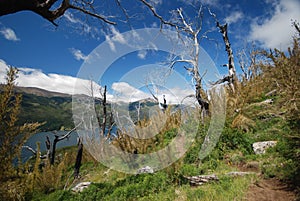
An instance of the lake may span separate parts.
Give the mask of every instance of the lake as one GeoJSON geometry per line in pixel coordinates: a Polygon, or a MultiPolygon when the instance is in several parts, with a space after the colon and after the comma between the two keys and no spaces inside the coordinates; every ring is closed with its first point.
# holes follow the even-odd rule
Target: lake
{"type": "MultiPolygon", "coordinates": [[[[36,142],[40,142],[40,148],[41,152],[42,152],[46,151],[46,147],[45,143],[46,139],[46,136],[49,136],[51,144],[51,148],[52,150],[53,139],[54,141],[54,136],[53,132],[39,132],[41,133],[37,133],[30,137],[24,145],[25,146],[29,146],[36,150],[37,148],[36,142]]],[[[70,136],[68,139],[63,139],[65,140],[59,141],[56,145],[56,149],[58,149],[64,147],[72,146],[77,145],[77,134],[75,130],[70,136]]],[[[22,149],[21,156],[22,162],[24,162],[30,158],[33,154],[32,152],[26,149],[22,149]]],[[[57,131],[57,133],[56,134],[61,136],[62,135],[66,134],[68,131],[57,131]]]]}

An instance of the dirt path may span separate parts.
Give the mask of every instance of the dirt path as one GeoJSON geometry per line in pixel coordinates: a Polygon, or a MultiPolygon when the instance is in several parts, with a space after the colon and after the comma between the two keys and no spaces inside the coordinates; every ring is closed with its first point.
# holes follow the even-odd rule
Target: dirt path
{"type": "Polygon", "coordinates": [[[262,179],[257,182],[251,185],[245,197],[245,201],[294,201],[296,198],[295,193],[289,189],[288,188],[287,186],[276,179],[262,179]]]}

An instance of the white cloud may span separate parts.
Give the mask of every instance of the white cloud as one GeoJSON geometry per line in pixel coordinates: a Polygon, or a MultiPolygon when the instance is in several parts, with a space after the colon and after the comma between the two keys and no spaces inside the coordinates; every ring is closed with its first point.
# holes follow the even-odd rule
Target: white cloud
{"type": "Polygon", "coordinates": [[[111,50],[111,51],[116,52],[116,48],[114,43],[110,36],[108,35],[106,35],[105,38],[106,38],[106,42],[107,42],[111,50]]]}
{"type": "Polygon", "coordinates": [[[126,41],[122,34],[113,26],[111,26],[111,31],[113,35],[112,38],[113,41],[118,42],[122,44],[126,44],[126,41]]]}
{"type": "Polygon", "coordinates": [[[141,59],[145,59],[147,55],[147,51],[145,50],[142,50],[138,51],[138,52],[137,56],[141,59]]]}
{"type": "Polygon", "coordinates": [[[229,24],[235,23],[242,18],[243,18],[243,13],[239,11],[234,11],[236,12],[232,12],[231,15],[230,15],[225,18],[225,22],[229,24]]]}
{"type": "Polygon", "coordinates": [[[166,90],[160,91],[161,96],[160,94],[158,97],[159,101],[162,102],[163,100],[163,95],[165,95],[166,99],[168,104],[178,104],[182,102],[184,98],[195,93],[194,92],[192,89],[184,89],[177,87],[174,88],[171,88],[166,90]]]}
{"type": "MultiPolygon", "coordinates": [[[[85,80],[70,76],[65,75],[53,74],[55,73],[47,74],[43,73],[41,70],[29,68],[19,68],[18,78],[16,80],[17,86],[28,87],[35,87],[51,91],[69,94],[82,94],[91,95],[91,91],[90,86],[91,85],[90,80],[85,80]],[[76,90],[75,88],[76,85],[76,90]]],[[[2,60],[0,60],[0,83],[4,83],[7,69],[8,69],[8,65],[2,60]]],[[[94,91],[99,93],[100,86],[94,82],[94,91]]],[[[99,94],[95,94],[95,96],[99,96],[99,94]]]]}
{"type": "Polygon", "coordinates": [[[110,27],[111,35],[105,35],[106,41],[107,43],[108,41],[108,44],[111,50],[115,52],[116,51],[115,42],[123,44],[126,44],[127,42],[123,35],[113,26],[110,27]]]}
{"type": "Polygon", "coordinates": [[[151,5],[161,5],[162,4],[162,0],[150,0],[151,5]]]}
{"type": "Polygon", "coordinates": [[[70,51],[73,55],[76,60],[80,61],[81,60],[86,61],[84,60],[88,59],[88,56],[87,56],[81,52],[81,50],[73,48],[70,48],[70,51]]]}
{"type": "MultiPolygon", "coordinates": [[[[119,102],[117,101],[127,102],[131,102],[140,100],[148,98],[152,98],[151,92],[147,91],[145,92],[141,90],[136,88],[125,82],[116,82],[112,84],[112,88],[114,91],[114,95],[110,97],[113,102],[119,102]]],[[[185,97],[189,95],[194,94],[194,91],[191,89],[184,89],[177,87],[173,87],[175,88],[170,88],[163,90],[157,90],[155,96],[158,98],[159,102],[163,103],[163,95],[165,95],[167,102],[167,104],[179,104],[185,97]]]]}
{"type": "Polygon", "coordinates": [[[204,5],[212,6],[213,7],[217,7],[219,4],[219,0],[203,0],[200,2],[204,5]]]}
{"type": "MultiPolygon", "coordinates": [[[[68,22],[71,22],[69,23],[80,25],[82,28],[83,26],[83,33],[86,33],[97,32],[97,30],[92,28],[92,27],[87,24],[87,22],[85,22],[78,18],[74,17],[74,16],[71,12],[67,11],[64,14],[64,16],[68,22]]],[[[94,35],[94,33],[91,34],[94,35]]]]}
{"type": "Polygon", "coordinates": [[[264,48],[278,48],[284,50],[291,45],[291,40],[294,33],[294,29],[291,25],[291,20],[300,20],[300,2],[297,0],[280,0],[280,2],[275,5],[275,9],[271,18],[262,20],[262,23],[258,23],[258,19],[254,19],[257,21],[253,21],[251,25],[250,35],[250,39],[256,41],[260,42],[264,48]]]}
{"type": "Polygon", "coordinates": [[[5,39],[13,41],[18,41],[20,40],[15,33],[14,30],[13,30],[10,28],[5,28],[5,27],[1,29],[0,32],[4,37],[5,39]]]}
{"type": "Polygon", "coordinates": [[[125,82],[114,82],[112,85],[112,89],[113,89],[115,93],[113,98],[115,102],[116,101],[121,101],[126,102],[131,101],[131,102],[150,97],[149,94],[146,93],[132,86],[125,82]]]}
{"type": "MultiPolygon", "coordinates": [[[[43,89],[50,91],[63,93],[68,94],[80,94],[91,95],[91,84],[90,80],[81,79],[74,77],[70,76],[51,73],[52,74],[47,74],[38,69],[28,68],[18,68],[19,70],[18,77],[16,81],[17,86],[28,87],[35,87],[43,89]]],[[[152,98],[152,96],[149,91],[145,91],[138,89],[131,85],[126,82],[114,82],[111,87],[114,93],[112,94],[108,93],[107,96],[108,101],[115,102],[131,102],[141,100],[141,99],[152,98]]],[[[194,93],[193,89],[184,89],[179,87],[175,87],[162,90],[154,91],[158,94],[155,94],[161,103],[163,101],[163,95],[165,95],[168,104],[176,104],[180,103],[185,97],[194,93]]],[[[0,83],[4,83],[8,66],[4,61],[0,59],[0,83]]],[[[101,97],[100,93],[101,86],[94,82],[93,81],[93,86],[94,96],[101,97]]]]}

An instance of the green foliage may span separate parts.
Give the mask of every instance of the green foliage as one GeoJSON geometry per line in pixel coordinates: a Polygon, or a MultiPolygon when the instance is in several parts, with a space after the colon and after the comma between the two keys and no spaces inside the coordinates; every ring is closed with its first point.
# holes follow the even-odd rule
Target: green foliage
{"type": "Polygon", "coordinates": [[[13,160],[19,157],[21,149],[23,145],[30,136],[41,125],[37,123],[17,125],[18,118],[19,119],[21,99],[21,95],[15,94],[14,89],[16,76],[17,77],[17,68],[10,67],[8,71],[7,70],[6,82],[0,95],[0,162],[0,167],[1,171],[0,178],[0,182],[2,183],[0,187],[0,199],[2,200],[17,199],[24,194],[24,189],[21,188],[22,184],[20,173],[18,172],[18,168],[13,166],[13,160]],[[13,179],[13,181],[9,180],[13,179]]]}
{"type": "Polygon", "coordinates": [[[251,133],[245,133],[237,129],[232,128],[228,127],[225,127],[223,131],[219,141],[217,145],[217,148],[224,153],[227,151],[234,150],[238,150],[242,152],[244,154],[252,154],[253,152],[252,145],[254,141],[252,135],[251,137],[251,133]]]}
{"type": "MultiPolygon", "coordinates": [[[[282,135],[281,142],[276,146],[281,148],[277,149],[276,156],[285,159],[282,161],[283,167],[279,169],[280,171],[279,175],[284,175],[284,178],[294,182],[292,183],[299,187],[300,169],[300,127],[300,75],[300,38],[299,25],[294,22],[294,25],[299,34],[295,37],[293,47],[288,49],[287,53],[275,49],[269,53],[265,52],[266,57],[270,59],[271,63],[268,65],[263,65],[262,67],[264,75],[264,82],[267,84],[265,85],[277,90],[278,98],[273,107],[273,111],[282,111],[279,115],[285,122],[285,128],[282,128],[282,135]]],[[[276,176],[278,173],[274,173],[276,176]]]]}
{"type": "Polygon", "coordinates": [[[74,127],[74,124],[72,118],[72,97],[49,97],[39,96],[31,94],[25,94],[24,92],[21,106],[21,110],[20,117],[18,123],[22,124],[25,122],[44,122],[46,123],[39,128],[42,130],[47,131],[58,130],[62,128],[62,127],[70,129],[74,127]]]}
{"type": "Polygon", "coordinates": [[[225,177],[221,177],[219,182],[210,184],[211,185],[206,185],[202,187],[196,188],[191,188],[187,187],[186,192],[186,200],[200,200],[207,201],[216,200],[221,201],[238,200],[242,200],[244,196],[245,191],[248,187],[252,178],[250,177],[234,178],[223,176],[225,177]]]}
{"type": "Polygon", "coordinates": [[[88,200],[86,201],[93,200],[136,200],[141,198],[150,196],[166,190],[170,184],[169,178],[165,172],[159,172],[154,174],[132,175],[125,178],[114,183],[106,183],[108,182],[100,183],[93,183],[89,188],[78,194],[73,194],[69,192],[57,191],[52,193],[45,197],[39,196],[33,196],[33,200],[88,200]]]}

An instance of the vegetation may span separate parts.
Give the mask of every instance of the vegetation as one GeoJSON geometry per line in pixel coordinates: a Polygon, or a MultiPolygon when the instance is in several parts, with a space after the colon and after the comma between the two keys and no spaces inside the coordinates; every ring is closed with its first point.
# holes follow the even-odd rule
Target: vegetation
{"type": "MultiPolygon", "coordinates": [[[[239,93],[234,93],[228,87],[227,115],[226,122],[221,137],[214,150],[202,162],[199,158],[199,152],[209,125],[209,121],[200,122],[195,140],[183,158],[174,163],[170,166],[153,174],[129,175],[112,170],[95,161],[84,148],[80,177],[73,179],[73,169],[76,156],[76,147],[59,150],[56,162],[53,166],[47,161],[40,159],[38,150],[36,159],[14,168],[11,162],[18,154],[24,140],[39,124],[26,124],[22,126],[17,126],[18,113],[21,102],[20,96],[13,93],[13,87],[16,74],[16,69],[11,68],[8,74],[7,83],[1,95],[1,131],[6,131],[1,133],[1,159],[6,163],[1,163],[1,167],[4,171],[1,175],[1,181],[5,184],[1,188],[1,199],[50,200],[235,200],[243,200],[250,184],[256,182],[262,178],[255,174],[239,177],[232,177],[225,174],[229,172],[247,168],[252,163],[258,164],[255,170],[256,173],[262,173],[263,178],[277,178],[287,183],[292,187],[299,190],[299,162],[300,156],[299,109],[299,94],[300,72],[299,63],[300,59],[299,38],[294,38],[294,45],[287,53],[276,50],[269,52],[263,51],[259,52],[264,62],[258,63],[259,74],[249,79],[244,79],[235,86],[239,93]],[[192,176],[215,173],[220,180],[198,187],[192,188],[185,176],[192,176]],[[264,140],[278,140],[277,146],[269,149],[265,155],[254,155],[252,147],[252,143],[264,140]],[[80,193],[72,193],[71,188],[80,181],[93,181],[92,185],[80,193]],[[17,133],[24,133],[23,138],[16,142],[17,133]],[[16,146],[8,146],[14,142],[16,146]]],[[[167,145],[176,135],[179,120],[176,113],[168,119],[167,124],[161,132],[152,139],[142,140],[133,140],[122,133],[112,143],[129,152],[149,153],[167,145]]],[[[140,128],[147,124],[147,119],[137,122],[140,128]]],[[[160,115],[152,119],[160,122],[160,115]]],[[[187,125],[187,129],[193,129],[194,125],[187,125]]],[[[34,97],[38,100],[43,100],[38,97],[34,97]]],[[[64,101],[59,102],[63,105],[64,101]]],[[[170,112],[170,108],[166,113],[170,112]]]]}
{"type": "Polygon", "coordinates": [[[0,180],[2,184],[0,188],[0,195],[1,200],[11,199],[16,195],[16,191],[20,190],[21,186],[19,185],[18,180],[20,177],[19,170],[13,166],[13,160],[19,157],[22,146],[32,133],[36,132],[36,129],[41,125],[38,123],[24,124],[20,126],[17,123],[19,116],[21,100],[21,95],[15,94],[14,91],[15,80],[17,75],[17,69],[12,67],[7,71],[6,82],[4,86],[3,91],[0,95],[0,162],[1,160],[0,167],[1,171],[0,180]]]}
{"type": "Polygon", "coordinates": [[[72,113],[71,109],[72,105],[72,97],[49,97],[39,96],[31,94],[23,94],[23,100],[21,106],[20,118],[18,124],[22,124],[26,122],[45,122],[40,128],[41,130],[46,131],[60,130],[61,128],[70,129],[74,127],[74,124],[72,120],[72,113]]]}
{"type": "MultiPolygon", "coordinates": [[[[249,73],[238,79],[234,66],[232,52],[227,36],[227,25],[219,25],[215,15],[211,13],[215,17],[218,27],[223,34],[229,61],[229,75],[213,84],[227,82],[226,94],[227,98],[227,115],[225,125],[220,138],[214,150],[204,159],[199,160],[199,152],[209,126],[209,111],[202,120],[198,119],[186,125],[184,129],[191,130],[198,128],[194,142],[189,148],[185,156],[166,168],[152,174],[127,175],[107,168],[100,164],[84,149],[82,164],[79,176],[73,177],[73,169],[76,156],[74,148],[60,150],[57,157],[50,163],[49,158],[41,159],[38,142],[35,160],[13,166],[13,161],[17,158],[26,139],[39,127],[44,130],[56,130],[62,128],[73,128],[70,97],[47,97],[23,94],[23,100],[14,90],[14,84],[17,74],[17,69],[11,67],[7,74],[6,82],[0,96],[0,162],[1,175],[0,200],[7,200],[187,200],[242,200],[250,184],[261,178],[255,174],[242,177],[231,177],[225,173],[249,168],[251,164],[256,163],[255,173],[261,173],[264,178],[278,178],[300,192],[300,90],[300,31],[298,23],[294,23],[297,33],[294,39],[293,46],[284,52],[276,49],[271,51],[259,50],[254,51],[251,56],[260,58],[247,67],[249,73]],[[186,176],[193,176],[212,173],[218,175],[219,181],[192,188],[186,176]],[[263,140],[278,140],[277,146],[269,149],[265,155],[254,155],[252,147],[253,142],[263,140]],[[71,189],[77,183],[84,180],[93,181],[92,185],[80,193],[72,193],[71,189]],[[44,125],[28,122],[45,122],[44,125]]],[[[138,139],[128,136],[124,130],[120,129],[117,137],[111,139],[110,143],[129,153],[152,153],[167,146],[178,133],[178,129],[181,122],[180,113],[171,113],[171,107],[151,120],[146,115],[152,103],[145,104],[145,109],[139,117],[134,110],[141,104],[135,102],[129,106],[137,126],[135,132],[146,137],[151,132],[157,134],[151,139],[138,139]],[[159,128],[166,121],[162,130],[141,130],[150,123],[159,128]]],[[[190,65],[185,68],[192,73],[197,83],[195,94],[202,109],[209,110],[211,105],[201,85],[202,78],[198,71],[198,43],[195,39],[196,54],[190,65]]],[[[192,25],[187,24],[181,10],[176,10],[182,26],[165,21],[147,1],[139,0],[153,12],[154,16],[159,18],[162,24],[177,28],[183,27],[183,31],[189,30],[193,38],[197,39],[200,27],[194,31],[192,25]]],[[[105,99],[97,101],[95,108],[103,136],[105,135],[107,124],[112,124],[109,118],[110,108],[105,99]]],[[[52,22],[59,17],[69,8],[81,10],[66,0],[57,9],[63,9],[59,14],[45,18],[52,22]]],[[[41,1],[37,6],[42,2],[48,4],[38,12],[42,16],[56,1],[41,1]]],[[[25,9],[20,6],[19,10],[0,10],[0,16],[25,9]]],[[[115,24],[94,13],[86,13],[104,21],[109,24],[115,24]]],[[[132,158],[123,158],[127,163],[132,158]]],[[[101,147],[96,147],[102,155],[101,147]]]]}
{"type": "MultiPolygon", "coordinates": [[[[195,141],[183,158],[165,169],[152,174],[128,175],[111,170],[93,161],[85,161],[82,167],[81,180],[93,181],[92,185],[81,193],[74,194],[69,190],[73,185],[68,185],[67,190],[60,189],[50,193],[40,193],[30,194],[32,200],[240,200],[244,198],[249,185],[261,179],[255,174],[242,177],[229,177],[226,173],[250,167],[252,163],[257,164],[255,171],[262,174],[264,179],[275,177],[289,184],[295,189],[299,189],[299,159],[300,154],[299,139],[299,91],[300,75],[299,60],[300,56],[299,47],[299,38],[295,38],[294,45],[287,53],[276,50],[269,52],[263,51],[257,52],[264,62],[255,63],[258,73],[237,83],[235,87],[238,93],[234,92],[228,88],[227,115],[225,126],[220,139],[215,148],[205,160],[199,161],[199,151],[209,125],[205,120],[199,127],[195,141]],[[219,181],[206,184],[200,187],[192,188],[185,177],[213,173],[219,176],[219,181]],[[278,140],[277,146],[269,149],[265,155],[255,155],[251,146],[254,142],[264,140],[278,140]]],[[[162,148],[175,137],[177,122],[169,119],[171,123],[154,139],[148,140],[149,143],[139,143],[128,138],[121,141],[115,141],[116,146],[122,146],[129,152],[133,151],[133,145],[126,147],[125,144],[131,142],[138,148],[139,152],[148,152],[157,148],[154,144],[162,148]],[[145,147],[137,146],[137,144],[144,144],[145,147]]],[[[148,122],[139,122],[140,127],[148,122]]]]}

